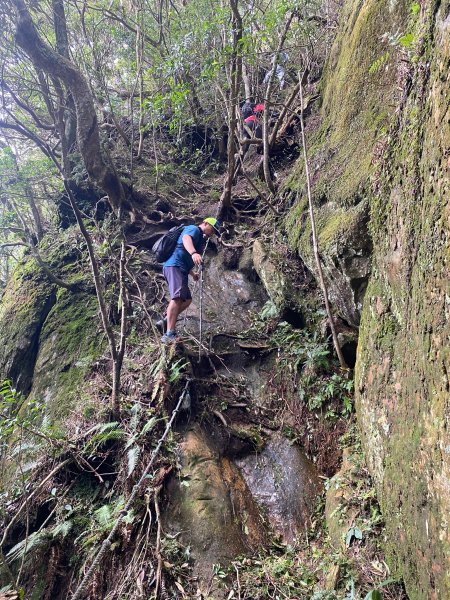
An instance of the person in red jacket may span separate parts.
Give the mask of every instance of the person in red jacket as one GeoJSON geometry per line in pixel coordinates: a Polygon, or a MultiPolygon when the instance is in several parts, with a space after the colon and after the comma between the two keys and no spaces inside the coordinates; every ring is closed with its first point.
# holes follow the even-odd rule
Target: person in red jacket
{"type": "Polygon", "coordinates": [[[243,131],[244,137],[249,138],[255,137],[260,139],[262,136],[262,129],[261,120],[262,114],[265,108],[265,105],[261,103],[254,104],[248,99],[247,99],[241,110],[244,120],[244,126],[243,131]]]}

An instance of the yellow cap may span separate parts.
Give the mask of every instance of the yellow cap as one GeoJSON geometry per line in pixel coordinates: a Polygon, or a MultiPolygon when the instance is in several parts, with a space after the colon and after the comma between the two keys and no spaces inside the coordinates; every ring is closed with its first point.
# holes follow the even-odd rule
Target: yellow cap
{"type": "Polygon", "coordinates": [[[220,234],[220,229],[219,231],[220,223],[217,218],[209,217],[204,219],[204,223],[211,225],[217,234],[220,234]]]}

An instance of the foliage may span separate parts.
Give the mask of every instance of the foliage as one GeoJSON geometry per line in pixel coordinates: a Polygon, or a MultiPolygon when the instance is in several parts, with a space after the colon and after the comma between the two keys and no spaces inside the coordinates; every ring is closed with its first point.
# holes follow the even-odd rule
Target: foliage
{"type": "MultiPolygon", "coordinates": [[[[305,560],[303,546],[275,546],[251,558],[244,558],[236,560],[228,571],[228,575],[238,572],[240,585],[239,591],[243,598],[299,598],[306,599],[311,597],[312,590],[317,582],[317,577],[305,560]]],[[[230,587],[237,593],[237,587],[236,583],[230,587]]],[[[217,572],[220,578],[221,570],[217,572]]]]}
{"type": "Polygon", "coordinates": [[[297,392],[299,399],[307,405],[309,410],[313,411],[324,410],[324,417],[330,420],[335,420],[338,416],[336,408],[343,417],[348,418],[353,410],[353,380],[350,372],[338,371],[331,354],[329,341],[323,338],[316,332],[311,333],[305,329],[301,330],[295,329],[286,322],[280,322],[270,337],[270,345],[278,350],[277,365],[277,374],[282,379],[288,377],[292,380],[291,387],[297,392]]]}
{"type": "Polygon", "coordinates": [[[311,333],[305,330],[301,330],[295,329],[286,322],[282,321],[278,325],[271,337],[270,341],[273,348],[278,348],[280,352],[280,365],[282,368],[286,367],[291,373],[295,373],[302,369],[313,370],[320,370],[325,368],[329,365],[330,359],[330,351],[326,340],[321,339],[317,332],[311,333]]]}
{"type": "MultiPolygon", "coordinates": [[[[37,401],[31,400],[25,401],[22,397],[12,386],[12,381],[6,380],[0,384],[0,451],[3,456],[8,450],[17,460],[17,455],[30,449],[36,449],[36,444],[29,442],[25,445],[20,439],[11,448],[11,444],[17,436],[17,431],[23,429],[28,430],[41,423],[43,416],[43,405],[37,401]]],[[[46,426],[46,422],[44,422],[44,427],[46,426]]]]}
{"type": "MultiPolygon", "coordinates": [[[[341,409],[341,414],[346,417],[349,417],[353,409],[352,395],[354,384],[353,380],[348,372],[340,373],[334,373],[326,379],[317,380],[314,382],[308,377],[307,382],[309,392],[308,403],[308,407],[312,410],[319,409],[331,400],[335,400],[342,404],[341,409]]],[[[330,418],[334,416],[331,412],[328,412],[326,417],[330,418]]],[[[305,393],[301,390],[301,394],[305,393]]]]}
{"type": "MultiPolygon", "coordinates": [[[[139,134],[143,136],[147,162],[155,139],[164,140],[153,152],[182,163],[183,167],[201,170],[214,163],[207,138],[216,140],[226,120],[232,52],[231,6],[203,1],[165,4],[101,0],[80,10],[76,4],[65,2],[71,59],[88,81],[94,95],[105,149],[112,146],[120,123],[126,151],[118,143],[113,151],[120,156],[121,171],[127,172],[136,165],[129,149],[139,134]],[[186,149],[189,135],[197,130],[205,134],[198,148],[186,149]]],[[[119,419],[94,425],[75,440],[64,439],[64,448],[74,459],[77,472],[69,483],[62,478],[52,489],[48,501],[52,503],[51,524],[16,544],[10,552],[12,561],[70,537],[73,563],[82,563],[100,544],[125,504],[124,492],[133,482],[155,439],[155,432],[164,421],[163,406],[135,401],[131,391],[119,419]]],[[[260,316],[267,333],[269,348],[277,352],[274,379],[276,393],[287,385],[311,411],[321,412],[332,422],[339,414],[347,418],[352,410],[352,383],[347,375],[338,372],[331,357],[329,341],[319,334],[293,328],[283,321],[270,330],[278,316],[275,306],[268,302],[260,316]]],[[[293,60],[315,41],[314,15],[321,8],[316,1],[296,2],[259,0],[248,10],[242,5],[244,34],[238,50],[245,63],[253,94],[261,96],[264,91],[263,81],[288,14],[297,13],[285,42],[290,54],[287,70],[299,67],[293,60]]],[[[53,78],[46,79],[21,57],[13,57],[13,15],[7,15],[1,29],[4,76],[31,111],[15,102],[13,93],[4,90],[5,114],[10,125],[18,120],[56,149],[63,168],[60,152],[63,136],[54,102],[60,106],[67,126],[73,113],[67,90],[59,90],[53,78]]],[[[311,597],[319,578],[314,566],[315,548],[277,546],[252,559],[237,560],[230,571],[216,564],[213,575],[224,583],[237,570],[242,580],[232,584],[233,591],[248,597],[311,597]]],[[[5,194],[14,198],[18,210],[7,209],[0,215],[11,239],[22,239],[16,230],[18,215],[23,213],[32,232],[36,230],[30,202],[33,197],[41,210],[46,232],[52,232],[57,199],[62,190],[54,167],[38,153],[21,152],[31,146],[30,137],[24,136],[4,151],[5,194]],[[17,161],[16,182],[9,172],[14,167],[11,147],[17,161]],[[27,189],[33,193],[24,201],[27,189]]],[[[111,322],[115,325],[122,303],[116,279],[119,226],[107,217],[100,225],[88,218],[89,227],[100,264],[100,276],[105,288],[111,322]]],[[[130,512],[113,546],[125,554],[131,535],[145,540],[134,554],[139,560],[139,575],[150,562],[149,533],[153,524],[149,499],[155,493],[149,485],[136,507],[136,515],[130,512]]],[[[0,425],[9,444],[18,428],[37,427],[39,432],[52,439],[38,404],[35,421],[32,402],[22,414],[14,390],[5,391],[7,417],[0,425]]],[[[166,535],[162,540],[160,551],[167,573],[172,573],[177,589],[187,576],[190,550],[166,535]]],[[[147,370],[153,382],[163,368],[169,384],[176,385],[191,367],[184,358],[167,363],[163,354],[147,370]]],[[[55,47],[57,43],[52,16],[31,5],[41,35],[55,47]]],[[[67,178],[81,186],[87,179],[75,142],[71,150],[67,178]]],[[[155,178],[173,168],[163,160],[161,167],[149,161],[148,172],[155,178]]],[[[12,142],[6,126],[0,141],[12,142]]],[[[349,544],[362,529],[353,528],[349,544]]],[[[132,376],[123,386],[136,387],[132,376]]],[[[400,38],[398,43],[407,48],[408,38],[400,38]]],[[[370,522],[373,526],[377,517],[374,507],[370,522]]],[[[283,100],[277,90],[275,100],[283,100]]]]}
{"type": "Polygon", "coordinates": [[[277,306],[270,300],[268,300],[265,304],[261,310],[259,314],[259,319],[263,320],[261,321],[266,321],[270,319],[278,316],[278,311],[279,313],[277,306]]]}

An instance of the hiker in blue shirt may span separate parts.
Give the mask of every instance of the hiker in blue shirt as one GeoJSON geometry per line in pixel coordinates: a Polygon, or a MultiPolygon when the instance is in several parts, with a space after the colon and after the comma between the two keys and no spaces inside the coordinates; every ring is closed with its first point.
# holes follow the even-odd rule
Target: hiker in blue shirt
{"type": "Polygon", "coordinates": [[[202,253],[206,245],[206,240],[219,231],[220,224],[218,220],[212,217],[207,217],[199,226],[189,225],[184,228],[178,239],[176,247],[169,259],[163,264],[163,272],[168,284],[170,296],[170,300],[167,311],[167,330],[160,340],[164,343],[173,342],[177,340],[176,327],[177,317],[192,303],[192,296],[188,284],[188,274],[192,276],[195,281],[199,279],[199,274],[193,271],[195,266],[202,267],[202,253]]]}

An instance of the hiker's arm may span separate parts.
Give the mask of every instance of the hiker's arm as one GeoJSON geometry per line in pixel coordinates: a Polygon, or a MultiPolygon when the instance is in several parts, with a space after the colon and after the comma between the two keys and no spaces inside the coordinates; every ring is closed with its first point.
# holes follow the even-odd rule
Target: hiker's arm
{"type": "Polygon", "coordinates": [[[186,250],[192,257],[193,261],[195,265],[199,265],[202,263],[202,259],[201,255],[197,252],[194,246],[193,241],[190,235],[186,234],[187,235],[184,235],[182,239],[183,245],[186,250]]]}

